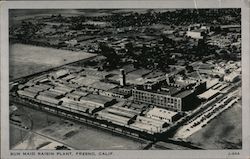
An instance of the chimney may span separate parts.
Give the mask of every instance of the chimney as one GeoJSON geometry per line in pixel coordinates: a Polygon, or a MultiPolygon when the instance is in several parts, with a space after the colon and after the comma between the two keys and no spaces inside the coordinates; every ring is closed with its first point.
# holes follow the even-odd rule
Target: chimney
{"type": "Polygon", "coordinates": [[[166,81],[169,86],[170,80],[169,79],[169,75],[167,73],[166,76],[166,81]]]}
{"type": "Polygon", "coordinates": [[[120,84],[121,86],[125,86],[126,84],[126,77],[125,70],[124,69],[120,69],[120,84]]]}

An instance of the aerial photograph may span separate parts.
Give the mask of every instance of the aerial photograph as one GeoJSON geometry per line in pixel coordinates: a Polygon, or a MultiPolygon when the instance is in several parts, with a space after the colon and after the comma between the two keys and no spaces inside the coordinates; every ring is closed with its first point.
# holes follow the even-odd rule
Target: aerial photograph
{"type": "Polygon", "coordinates": [[[116,9],[9,9],[9,140],[11,150],[195,150],[213,150],[242,149],[242,104],[241,27],[241,8],[184,9],[180,8],[172,9],[143,9],[133,8],[116,9]]]}

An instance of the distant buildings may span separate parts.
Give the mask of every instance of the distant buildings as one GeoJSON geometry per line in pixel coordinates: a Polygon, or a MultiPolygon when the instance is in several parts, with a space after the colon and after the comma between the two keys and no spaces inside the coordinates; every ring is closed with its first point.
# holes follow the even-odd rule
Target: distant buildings
{"type": "Polygon", "coordinates": [[[241,25],[224,25],[220,26],[220,27],[222,31],[231,32],[240,32],[241,30],[241,25]]]}
{"type": "Polygon", "coordinates": [[[204,30],[198,29],[197,30],[187,31],[187,34],[185,34],[189,37],[196,39],[204,39],[205,35],[206,37],[206,32],[204,30]]]}
{"type": "Polygon", "coordinates": [[[187,33],[186,31],[186,36],[189,37],[193,38],[194,39],[204,39],[209,31],[210,31],[209,27],[205,26],[201,26],[200,24],[196,24],[196,25],[189,26],[187,33]]]}
{"type": "Polygon", "coordinates": [[[239,74],[235,72],[229,74],[226,74],[224,77],[224,81],[229,82],[234,82],[238,80],[239,78],[239,74]]]}

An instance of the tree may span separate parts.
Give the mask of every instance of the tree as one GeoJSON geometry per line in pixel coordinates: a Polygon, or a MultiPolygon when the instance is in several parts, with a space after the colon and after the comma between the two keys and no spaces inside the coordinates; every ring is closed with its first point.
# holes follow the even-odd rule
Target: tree
{"type": "Polygon", "coordinates": [[[125,48],[127,51],[127,55],[129,56],[133,56],[133,54],[134,48],[132,43],[130,42],[125,44],[125,48]]]}
{"type": "Polygon", "coordinates": [[[100,43],[99,46],[100,53],[108,59],[106,59],[107,63],[107,67],[115,67],[120,64],[120,57],[118,56],[113,48],[108,46],[107,43],[100,43]]]}

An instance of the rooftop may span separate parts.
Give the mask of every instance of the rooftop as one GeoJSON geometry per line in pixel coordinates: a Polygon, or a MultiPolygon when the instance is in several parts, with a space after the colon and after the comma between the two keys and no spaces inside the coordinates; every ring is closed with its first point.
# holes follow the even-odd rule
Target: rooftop
{"type": "Polygon", "coordinates": [[[182,98],[186,97],[193,93],[193,91],[191,90],[185,90],[183,91],[182,91],[175,95],[175,97],[182,98]]]}
{"type": "Polygon", "coordinates": [[[194,30],[189,31],[191,32],[204,32],[206,30],[202,29],[196,29],[194,30]]]}
{"type": "Polygon", "coordinates": [[[113,100],[113,98],[111,98],[104,96],[92,94],[90,94],[86,96],[81,98],[81,100],[89,101],[99,103],[104,104],[113,100]]]}
{"type": "Polygon", "coordinates": [[[90,87],[103,90],[109,90],[114,88],[118,86],[117,85],[109,83],[108,83],[97,81],[97,82],[90,84],[89,87],[90,87]]]}
{"type": "Polygon", "coordinates": [[[178,113],[176,112],[170,111],[165,109],[154,107],[154,108],[148,111],[147,114],[159,116],[159,117],[170,118],[176,115],[178,113]]]}
{"type": "Polygon", "coordinates": [[[218,93],[220,92],[217,90],[209,89],[209,90],[197,96],[200,98],[207,99],[208,99],[213,96],[217,94],[218,93]]]}
{"type": "Polygon", "coordinates": [[[88,77],[78,77],[74,79],[73,79],[70,81],[76,83],[80,85],[88,86],[98,81],[99,80],[92,77],[86,76],[88,77]]]}

